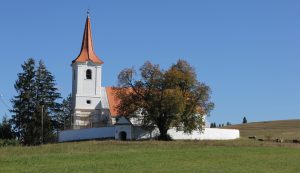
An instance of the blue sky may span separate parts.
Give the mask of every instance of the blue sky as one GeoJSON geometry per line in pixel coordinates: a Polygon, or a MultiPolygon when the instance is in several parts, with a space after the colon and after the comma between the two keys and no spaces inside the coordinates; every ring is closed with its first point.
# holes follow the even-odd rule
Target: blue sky
{"type": "MultiPolygon", "coordinates": [[[[242,1],[188,0],[184,1],[168,0],[160,0],[144,1],[137,0],[85,1],[20,1],[12,0],[0,3],[0,53],[1,57],[0,70],[0,92],[5,103],[10,107],[10,100],[15,94],[14,83],[21,69],[20,65],[28,58],[43,59],[49,69],[55,76],[57,84],[63,96],[71,92],[71,61],[79,54],[87,9],[90,8],[94,44],[94,48],[97,54],[105,63],[103,67],[103,86],[115,85],[117,81],[117,74],[124,68],[133,66],[139,68],[147,59],[166,68],[180,58],[187,60],[196,69],[199,80],[204,82],[212,88],[212,100],[216,105],[208,121],[240,123],[244,115],[250,121],[274,120],[283,119],[300,119],[300,113],[300,33],[300,1],[273,1],[263,0],[242,1]]],[[[0,119],[5,113],[10,115],[6,106],[0,101],[0,119]]]]}

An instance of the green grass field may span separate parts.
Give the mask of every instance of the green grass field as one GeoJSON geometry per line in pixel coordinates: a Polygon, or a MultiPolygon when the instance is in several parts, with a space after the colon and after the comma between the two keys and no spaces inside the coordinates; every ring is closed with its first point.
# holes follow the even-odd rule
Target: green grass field
{"type": "Polygon", "coordinates": [[[250,136],[256,136],[259,138],[267,139],[271,139],[282,138],[286,140],[291,140],[296,139],[300,140],[300,120],[282,120],[278,121],[272,121],[256,122],[244,124],[241,124],[229,126],[224,127],[224,128],[228,128],[239,129],[241,137],[245,137],[246,138],[250,136]]]}
{"type": "Polygon", "coordinates": [[[23,172],[34,173],[50,172],[57,173],[78,172],[82,173],[107,172],[173,172],[193,172],[216,173],[273,173],[277,172],[292,173],[300,173],[300,167],[299,161],[300,157],[300,144],[283,144],[267,142],[262,142],[251,140],[242,139],[231,141],[178,141],[164,142],[154,141],[132,142],[104,141],[95,141],[53,144],[34,147],[8,147],[0,148],[0,173],[19,173],[23,172]]]}

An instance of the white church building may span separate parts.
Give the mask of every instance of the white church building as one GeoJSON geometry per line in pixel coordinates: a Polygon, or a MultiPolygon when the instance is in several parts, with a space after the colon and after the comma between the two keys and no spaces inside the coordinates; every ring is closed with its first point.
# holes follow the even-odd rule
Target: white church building
{"type": "MultiPolygon", "coordinates": [[[[59,142],[84,140],[99,139],[113,139],[132,140],[147,139],[151,138],[159,133],[157,129],[151,131],[143,129],[142,127],[137,124],[132,124],[132,122],[118,114],[116,108],[115,108],[119,102],[115,96],[111,87],[102,87],[102,65],[105,63],[95,54],[93,46],[90,17],[87,15],[84,31],[81,50],[77,58],[72,61],[72,108],[73,112],[72,117],[72,129],[59,132],[59,142]]],[[[236,139],[240,137],[239,130],[229,129],[205,128],[203,132],[195,131],[190,134],[186,134],[181,131],[177,131],[174,129],[169,129],[168,134],[174,139],[221,140],[236,139]]]]}

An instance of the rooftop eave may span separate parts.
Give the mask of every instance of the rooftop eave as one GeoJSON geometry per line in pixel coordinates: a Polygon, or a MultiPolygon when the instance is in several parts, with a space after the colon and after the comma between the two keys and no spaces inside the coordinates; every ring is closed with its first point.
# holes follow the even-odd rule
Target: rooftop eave
{"type": "Polygon", "coordinates": [[[90,60],[85,61],[81,61],[73,60],[71,65],[76,64],[82,64],[83,65],[89,63],[89,62],[96,65],[101,65],[105,63],[103,61],[99,62],[95,62],[90,60]]]}

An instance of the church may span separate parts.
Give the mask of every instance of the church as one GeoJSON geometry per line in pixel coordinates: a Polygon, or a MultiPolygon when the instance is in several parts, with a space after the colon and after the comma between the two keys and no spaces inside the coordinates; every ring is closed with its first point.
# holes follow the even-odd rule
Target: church
{"type": "Polygon", "coordinates": [[[117,116],[117,112],[114,108],[116,105],[116,99],[114,96],[113,91],[111,87],[104,87],[101,85],[102,81],[102,66],[104,63],[96,54],[94,51],[92,38],[91,23],[89,15],[87,15],[83,36],[82,44],[80,52],[77,58],[72,61],[72,106],[73,110],[72,125],[73,129],[78,129],[96,127],[101,127],[111,125],[115,123],[115,117],[117,116]]]}
{"type": "MultiPolygon", "coordinates": [[[[88,14],[85,23],[81,48],[79,55],[73,60],[71,65],[72,69],[72,129],[59,132],[59,142],[99,139],[133,140],[149,139],[160,134],[157,128],[152,130],[146,129],[138,124],[134,119],[130,120],[118,114],[116,107],[119,101],[115,96],[112,87],[102,87],[102,66],[104,63],[96,54],[94,50],[92,38],[91,21],[88,14]]],[[[168,133],[173,139],[178,140],[220,140],[237,139],[240,135],[239,130],[230,129],[204,128],[203,133],[196,130],[189,134],[187,134],[182,131],[178,131],[174,128],[170,128],[168,133]]]]}

